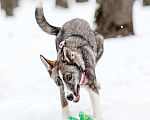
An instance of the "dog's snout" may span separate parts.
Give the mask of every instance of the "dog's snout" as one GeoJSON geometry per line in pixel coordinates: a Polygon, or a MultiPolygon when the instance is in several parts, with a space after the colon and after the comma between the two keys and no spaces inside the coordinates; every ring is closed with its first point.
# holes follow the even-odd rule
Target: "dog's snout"
{"type": "Polygon", "coordinates": [[[68,100],[71,101],[74,99],[73,94],[69,94],[67,97],[68,100]]]}

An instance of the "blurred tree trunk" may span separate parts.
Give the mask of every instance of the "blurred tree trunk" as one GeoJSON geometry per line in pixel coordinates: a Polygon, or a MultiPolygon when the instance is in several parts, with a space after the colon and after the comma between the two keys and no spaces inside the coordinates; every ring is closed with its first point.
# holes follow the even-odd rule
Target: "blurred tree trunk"
{"type": "Polygon", "coordinates": [[[6,14],[6,16],[13,16],[13,9],[16,7],[18,7],[18,0],[1,0],[1,8],[5,10],[6,14]]]}
{"type": "Polygon", "coordinates": [[[143,5],[146,6],[150,5],[150,0],[143,0],[143,5]]]}
{"type": "MultiPolygon", "coordinates": [[[[64,8],[68,8],[68,0],[56,0],[56,5],[64,8]]],[[[87,2],[89,0],[76,0],[76,2],[87,2]]]]}
{"type": "Polygon", "coordinates": [[[124,36],[132,35],[134,34],[133,30],[132,17],[132,11],[134,0],[100,0],[96,0],[101,2],[101,6],[100,8],[96,10],[95,15],[96,29],[97,32],[102,34],[104,37],[105,38],[111,38],[119,36],[119,35],[124,36]]]}
{"type": "Polygon", "coordinates": [[[89,0],[76,0],[76,2],[87,2],[89,0]]]}
{"type": "Polygon", "coordinates": [[[103,0],[96,0],[97,3],[101,5],[102,1],[103,0]]]}
{"type": "Polygon", "coordinates": [[[68,1],[66,0],[56,0],[56,5],[64,8],[68,8],[68,1]]]}

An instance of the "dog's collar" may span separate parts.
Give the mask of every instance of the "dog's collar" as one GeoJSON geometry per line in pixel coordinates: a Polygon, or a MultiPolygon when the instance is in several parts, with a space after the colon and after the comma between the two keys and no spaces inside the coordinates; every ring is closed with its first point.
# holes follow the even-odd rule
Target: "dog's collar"
{"type": "Polygon", "coordinates": [[[64,46],[66,46],[66,40],[62,41],[59,45],[59,48],[62,49],[63,49],[64,46]]]}
{"type": "Polygon", "coordinates": [[[77,34],[73,34],[70,36],[68,37],[78,37],[83,39],[84,40],[86,39],[81,35],[77,34]]]}
{"type": "MultiPolygon", "coordinates": [[[[83,73],[81,79],[80,85],[83,85],[85,81],[85,74],[86,70],[85,66],[85,62],[83,60],[83,66],[82,70],[83,68],[83,73]]],[[[59,48],[62,49],[65,47],[67,47],[66,42],[66,40],[62,41],[59,45],[59,48]]],[[[75,36],[82,37],[78,35],[73,35],[71,36],[75,36]]],[[[84,40],[84,37],[83,38],[84,40]]]]}

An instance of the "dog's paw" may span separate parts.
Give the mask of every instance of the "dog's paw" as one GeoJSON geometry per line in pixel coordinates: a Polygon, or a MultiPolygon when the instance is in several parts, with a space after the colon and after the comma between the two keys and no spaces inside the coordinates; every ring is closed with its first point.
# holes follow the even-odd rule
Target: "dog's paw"
{"type": "Polygon", "coordinates": [[[67,118],[70,116],[66,117],[63,117],[62,120],[69,120],[67,118]]]}
{"type": "Polygon", "coordinates": [[[67,120],[67,117],[71,116],[70,115],[69,107],[67,106],[63,108],[62,111],[62,120],[67,120]]]}
{"type": "Polygon", "coordinates": [[[67,118],[62,118],[62,120],[67,120],[67,118]]]}
{"type": "Polygon", "coordinates": [[[62,119],[63,120],[69,120],[67,118],[71,115],[65,115],[67,116],[63,116],[62,119]]]}

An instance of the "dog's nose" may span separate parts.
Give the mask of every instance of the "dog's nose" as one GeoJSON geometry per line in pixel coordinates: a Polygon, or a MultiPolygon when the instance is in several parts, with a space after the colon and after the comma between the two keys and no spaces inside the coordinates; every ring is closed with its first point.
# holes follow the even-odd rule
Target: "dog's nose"
{"type": "Polygon", "coordinates": [[[71,101],[72,101],[74,97],[73,98],[73,94],[69,94],[67,97],[68,100],[71,101]]]}

